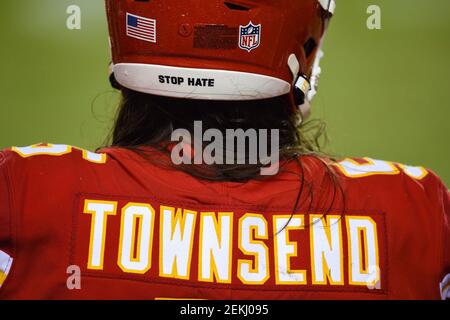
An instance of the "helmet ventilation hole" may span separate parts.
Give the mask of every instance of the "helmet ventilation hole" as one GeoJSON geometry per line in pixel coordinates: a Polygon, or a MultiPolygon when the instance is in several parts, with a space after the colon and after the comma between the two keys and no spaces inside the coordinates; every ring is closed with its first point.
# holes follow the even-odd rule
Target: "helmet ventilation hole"
{"type": "Polygon", "coordinates": [[[306,58],[310,58],[308,57],[313,53],[317,46],[317,43],[314,38],[310,37],[304,45],[304,47],[306,58]]]}

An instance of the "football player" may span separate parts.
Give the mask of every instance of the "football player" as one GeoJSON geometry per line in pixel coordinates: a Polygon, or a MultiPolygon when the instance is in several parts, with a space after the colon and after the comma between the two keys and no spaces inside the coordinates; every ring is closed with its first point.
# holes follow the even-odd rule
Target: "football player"
{"type": "Polygon", "coordinates": [[[368,158],[333,159],[321,153],[316,142],[318,129],[306,122],[320,73],[321,43],[335,8],[335,0],[150,0],[106,0],[106,4],[113,58],[111,82],[121,93],[122,99],[109,146],[94,153],[67,145],[45,144],[11,148],[0,152],[0,297],[6,299],[444,299],[449,297],[450,269],[450,222],[449,193],[440,179],[428,169],[368,158]],[[214,153],[209,148],[215,137],[227,136],[228,130],[248,134],[247,151],[234,151],[225,163],[220,161],[229,150],[226,145],[214,144],[214,153]],[[279,158],[269,163],[265,156],[251,163],[252,151],[249,132],[266,133],[266,140],[259,136],[260,148],[279,153],[279,158]],[[182,154],[180,162],[173,154],[182,154]]]}

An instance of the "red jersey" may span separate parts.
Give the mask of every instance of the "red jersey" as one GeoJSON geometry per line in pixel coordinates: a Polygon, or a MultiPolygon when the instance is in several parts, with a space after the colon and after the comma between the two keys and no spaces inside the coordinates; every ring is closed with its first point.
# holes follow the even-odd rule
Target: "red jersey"
{"type": "Polygon", "coordinates": [[[348,159],[332,164],[344,196],[331,187],[327,166],[321,161],[312,157],[301,157],[301,167],[295,162],[285,165],[275,177],[243,183],[203,181],[179,170],[163,169],[133,152],[123,149],[104,149],[100,155],[65,145],[36,145],[30,147],[8,149],[0,153],[0,298],[5,299],[260,299],[438,299],[448,291],[447,281],[441,281],[450,271],[450,227],[449,193],[438,177],[423,168],[370,159],[348,159]],[[302,180],[304,182],[298,206],[294,209],[302,180]]]}

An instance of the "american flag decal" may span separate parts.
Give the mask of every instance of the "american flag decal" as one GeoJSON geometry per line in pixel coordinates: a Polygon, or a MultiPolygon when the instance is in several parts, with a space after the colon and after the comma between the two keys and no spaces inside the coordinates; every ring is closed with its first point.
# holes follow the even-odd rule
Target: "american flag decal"
{"type": "Polygon", "coordinates": [[[156,43],[156,20],[143,17],[127,13],[126,20],[127,18],[126,29],[127,36],[153,43],[156,43]]]}

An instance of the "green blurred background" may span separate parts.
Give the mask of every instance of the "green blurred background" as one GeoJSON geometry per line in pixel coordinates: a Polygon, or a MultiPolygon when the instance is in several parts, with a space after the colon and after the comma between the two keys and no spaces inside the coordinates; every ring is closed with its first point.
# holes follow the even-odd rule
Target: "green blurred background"
{"type": "MultiPolygon", "coordinates": [[[[324,119],[328,125],[328,134],[331,140],[327,150],[339,156],[366,156],[432,168],[450,186],[450,171],[447,164],[450,154],[449,146],[450,56],[450,0],[340,0],[327,37],[319,95],[314,102],[313,117],[324,119]],[[382,11],[382,30],[370,30],[366,27],[367,7],[372,4],[380,6],[382,11]]],[[[110,58],[103,0],[0,0],[0,33],[1,37],[0,58],[0,148],[16,145],[27,145],[38,142],[65,143],[93,150],[102,145],[110,128],[119,95],[111,90],[107,78],[107,69],[110,58]],[[82,12],[82,30],[70,30],[66,29],[67,7],[73,4],[80,5],[82,12]]]]}

